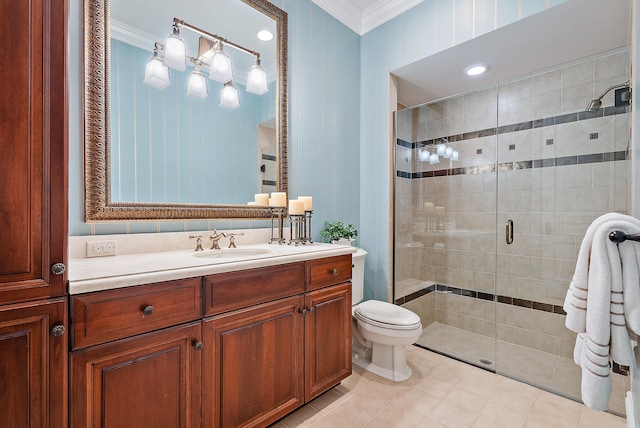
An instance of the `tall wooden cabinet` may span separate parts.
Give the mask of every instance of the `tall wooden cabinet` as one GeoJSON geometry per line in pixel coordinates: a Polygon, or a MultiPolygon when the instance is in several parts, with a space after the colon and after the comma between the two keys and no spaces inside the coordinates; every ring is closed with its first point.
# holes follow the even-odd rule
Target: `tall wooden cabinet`
{"type": "Polygon", "coordinates": [[[4,60],[0,72],[0,161],[2,178],[0,186],[0,221],[4,241],[0,247],[0,386],[0,424],[4,427],[63,427],[67,425],[67,336],[64,331],[66,316],[66,277],[65,273],[67,232],[67,160],[66,43],[67,0],[0,0],[0,55],[4,60]]]}

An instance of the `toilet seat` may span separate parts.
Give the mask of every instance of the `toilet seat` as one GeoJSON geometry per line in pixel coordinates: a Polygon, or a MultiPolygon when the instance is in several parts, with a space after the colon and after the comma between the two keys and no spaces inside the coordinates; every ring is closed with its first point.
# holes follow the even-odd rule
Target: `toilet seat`
{"type": "Polygon", "coordinates": [[[413,330],[421,327],[421,322],[419,317],[411,311],[396,305],[385,302],[373,300],[370,300],[365,302],[358,304],[353,311],[354,316],[360,321],[378,327],[393,330],[413,330]]]}

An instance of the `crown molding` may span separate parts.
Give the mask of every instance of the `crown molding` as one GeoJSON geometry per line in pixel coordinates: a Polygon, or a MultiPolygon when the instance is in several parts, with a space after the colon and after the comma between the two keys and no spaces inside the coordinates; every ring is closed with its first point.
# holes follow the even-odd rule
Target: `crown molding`
{"type": "Polygon", "coordinates": [[[351,0],[313,0],[311,1],[337,19],[352,30],[361,36],[362,22],[362,12],[351,0]]]}
{"type": "Polygon", "coordinates": [[[114,19],[110,19],[110,37],[147,51],[152,52],[156,41],[161,41],[162,39],[141,30],[137,28],[116,20],[114,19]]]}
{"type": "Polygon", "coordinates": [[[391,1],[385,0],[378,0],[378,1],[364,10],[362,18],[362,26],[360,35],[362,35],[386,22],[387,22],[419,4],[423,2],[423,0],[395,0],[391,1]]]}
{"type": "Polygon", "coordinates": [[[350,0],[311,0],[317,5],[337,19],[358,34],[362,35],[384,23],[398,16],[408,10],[423,2],[425,0],[377,0],[375,3],[363,10],[359,8],[350,0]]]}

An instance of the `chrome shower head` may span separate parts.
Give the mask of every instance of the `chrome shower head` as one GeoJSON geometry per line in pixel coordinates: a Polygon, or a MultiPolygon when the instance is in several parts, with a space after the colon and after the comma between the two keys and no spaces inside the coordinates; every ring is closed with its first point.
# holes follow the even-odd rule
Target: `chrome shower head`
{"type": "Polygon", "coordinates": [[[590,101],[585,111],[590,112],[596,112],[601,108],[602,104],[602,103],[601,99],[595,99],[591,101],[590,101]]]}
{"type": "Polygon", "coordinates": [[[596,99],[590,101],[585,110],[587,112],[596,112],[601,109],[602,103],[602,98],[609,92],[614,89],[627,88],[627,91],[623,93],[621,97],[622,101],[630,101],[631,97],[631,91],[630,84],[628,81],[621,84],[615,85],[608,88],[596,99]]]}

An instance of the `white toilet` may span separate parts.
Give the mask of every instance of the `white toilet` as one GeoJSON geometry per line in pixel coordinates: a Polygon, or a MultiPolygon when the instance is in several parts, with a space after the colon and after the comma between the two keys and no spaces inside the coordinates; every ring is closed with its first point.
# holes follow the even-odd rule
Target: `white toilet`
{"type": "Polygon", "coordinates": [[[422,332],[422,327],[419,316],[411,311],[396,305],[376,300],[371,300],[360,303],[363,297],[364,275],[364,263],[367,252],[359,248],[352,256],[353,263],[352,282],[353,344],[352,360],[354,364],[383,377],[395,381],[403,381],[411,378],[412,370],[407,366],[405,345],[409,345],[415,342],[420,336],[422,332]]]}

